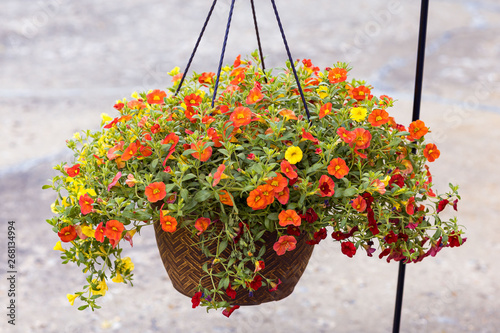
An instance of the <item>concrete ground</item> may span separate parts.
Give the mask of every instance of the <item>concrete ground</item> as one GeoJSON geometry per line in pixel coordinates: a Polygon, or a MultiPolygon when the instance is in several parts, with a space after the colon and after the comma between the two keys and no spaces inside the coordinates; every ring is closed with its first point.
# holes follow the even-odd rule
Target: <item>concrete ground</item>
{"type": "MultiPolygon", "coordinates": [[[[0,218],[0,248],[7,249],[7,221],[16,221],[16,326],[8,325],[6,316],[8,303],[7,260],[3,250],[0,283],[0,332],[358,332],[391,332],[398,265],[359,255],[351,259],[341,254],[338,245],[329,240],[320,244],[294,293],[283,301],[239,309],[228,319],[218,313],[191,308],[191,302],[173,289],[161,264],[151,228],[135,239],[133,251],[125,250],[135,263],[135,287],[111,285],[99,311],[81,311],[69,305],[65,295],[76,291],[85,283],[79,267],[60,264],[59,253],[51,249],[58,239],[45,220],[51,216],[50,206],[55,194],[40,189],[53,174],[52,165],[71,157],[63,141],[82,129],[97,128],[102,112],[112,113],[115,100],[128,96],[132,91],[167,87],[171,82],[167,72],[175,66],[184,68],[211,3],[207,0],[123,1],[3,0],[0,6],[0,218]]],[[[443,250],[437,257],[407,266],[401,332],[500,332],[500,267],[497,253],[500,249],[500,197],[499,193],[500,137],[500,4],[495,0],[433,0],[430,10],[421,118],[433,131],[428,137],[441,149],[441,157],[431,166],[438,191],[445,191],[449,182],[460,184],[462,197],[457,216],[467,230],[468,241],[460,248],[443,250]]],[[[278,0],[277,4],[294,58],[310,58],[316,66],[325,67],[339,61],[349,61],[354,68],[350,76],[366,80],[375,87],[375,94],[389,94],[399,101],[393,114],[400,123],[409,124],[411,116],[420,3],[400,0],[382,1],[278,0]]],[[[216,71],[230,0],[220,0],[193,63],[194,71],[216,71]]],[[[259,24],[267,68],[282,66],[286,56],[269,1],[256,0],[259,24]]],[[[257,47],[248,1],[237,1],[226,56],[229,63],[239,54],[247,54],[257,47]]]]}

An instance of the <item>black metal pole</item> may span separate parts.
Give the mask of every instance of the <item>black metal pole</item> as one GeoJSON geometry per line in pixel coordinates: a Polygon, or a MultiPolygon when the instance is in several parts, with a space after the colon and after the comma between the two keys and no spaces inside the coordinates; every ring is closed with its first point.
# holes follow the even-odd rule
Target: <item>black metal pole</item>
{"type": "MultiPolygon", "coordinates": [[[[428,16],[429,0],[422,0],[421,7],[419,31],[417,55],[417,60],[415,82],[414,101],[412,117],[412,121],[418,120],[420,116],[420,109],[422,92],[422,88],[424,68],[425,50],[427,27],[428,16]]],[[[403,261],[400,261],[399,266],[398,279],[396,297],[395,310],[393,326],[393,333],[399,333],[400,329],[402,305],[406,265],[403,261]]]]}

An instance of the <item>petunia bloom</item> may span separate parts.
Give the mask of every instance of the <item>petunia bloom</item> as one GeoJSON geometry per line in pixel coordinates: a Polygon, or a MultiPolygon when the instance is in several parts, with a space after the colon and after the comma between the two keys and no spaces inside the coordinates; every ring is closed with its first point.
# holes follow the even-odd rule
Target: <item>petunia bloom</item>
{"type": "Polygon", "coordinates": [[[350,119],[360,122],[364,120],[366,118],[367,114],[367,109],[363,107],[355,107],[350,110],[350,119]]]}
{"type": "Polygon", "coordinates": [[[295,210],[284,210],[280,212],[279,217],[279,225],[282,226],[289,226],[287,225],[300,226],[301,224],[301,219],[299,215],[297,214],[295,210]]]}
{"type": "Polygon", "coordinates": [[[212,155],[212,146],[209,146],[203,149],[204,145],[206,144],[202,141],[198,141],[196,144],[192,144],[190,145],[190,149],[196,150],[197,152],[191,154],[193,157],[203,162],[206,162],[212,155]]]}
{"type": "Polygon", "coordinates": [[[355,134],[351,131],[346,130],[344,127],[341,127],[337,129],[337,135],[346,143],[351,143],[355,138],[355,134]]]}
{"type": "Polygon", "coordinates": [[[65,170],[68,175],[68,176],[72,177],[76,177],[80,172],[80,164],[75,164],[75,165],[71,167],[65,166],[65,170]]]}
{"type": "Polygon", "coordinates": [[[351,203],[352,206],[356,211],[361,212],[365,211],[367,207],[367,204],[365,200],[362,196],[359,195],[358,197],[354,199],[351,203]]]}
{"type": "Polygon", "coordinates": [[[122,223],[116,220],[111,220],[106,223],[106,228],[104,232],[105,236],[108,237],[109,240],[113,247],[114,248],[121,238],[124,227],[122,223]]]}
{"type": "Polygon", "coordinates": [[[279,173],[277,173],[277,176],[270,179],[266,181],[267,184],[272,186],[274,190],[275,193],[283,191],[285,187],[287,187],[288,182],[287,181],[285,177],[284,177],[279,173]]]}
{"type": "Polygon", "coordinates": [[[426,158],[429,162],[434,162],[440,156],[440,152],[435,144],[430,143],[425,146],[423,153],[426,158]]]}
{"type": "Polygon", "coordinates": [[[347,77],[347,70],[343,68],[332,68],[328,73],[328,78],[331,84],[332,83],[333,84],[342,82],[346,81],[347,77]]]}
{"type": "Polygon", "coordinates": [[[219,198],[220,202],[226,205],[233,206],[234,206],[234,204],[230,195],[226,190],[224,190],[219,193],[219,198]]]}
{"type": "Polygon", "coordinates": [[[365,99],[371,99],[372,96],[369,88],[363,85],[358,87],[350,89],[349,90],[349,94],[351,98],[358,100],[356,101],[361,101],[365,99]]]}
{"type": "Polygon", "coordinates": [[[198,82],[204,85],[208,84],[212,84],[213,82],[213,78],[215,75],[215,73],[211,72],[203,72],[198,79],[198,82]]]}
{"type": "Polygon", "coordinates": [[[71,225],[70,225],[63,228],[58,232],[58,236],[60,237],[61,241],[66,242],[70,242],[77,238],[77,233],[75,227],[71,225]]]}
{"type": "Polygon", "coordinates": [[[119,179],[121,178],[122,174],[121,172],[118,172],[114,177],[111,182],[108,186],[107,190],[110,191],[112,187],[113,187],[117,184],[119,179]]]}
{"type": "Polygon", "coordinates": [[[228,317],[236,310],[240,308],[240,306],[239,305],[235,305],[231,307],[228,307],[222,311],[222,314],[227,317],[228,317]]]}
{"type": "Polygon", "coordinates": [[[163,210],[160,210],[160,223],[163,230],[171,233],[176,231],[177,225],[178,224],[177,220],[173,217],[168,215],[166,217],[163,213],[163,210]]]}
{"type": "Polygon", "coordinates": [[[274,194],[276,199],[283,205],[287,204],[289,200],[290,192],[289,188],[287,187],[285,187],[282,191],[278,192],[275,191],[274,194]]]}
{"type": "Polygon", "coordinates": [[[200,105],[202,101],[202,97],[193,93],[194,94],[192,94],[185,96],[184,101],[187,107],[199,106],[200,105]]]}
{"type": "Polygon", "coordinates": [[[319,187],[320,195],[323,197],[328,197],[332,196],[335,192],[334,187],[335,187],[335,183],[334,182],[331,178],[326,175],[322,175],[319,181],[319,187]]]}
{"type": "Polygon", "coordinates": [[[105,228],[103,226],[103,222],[101,222],[97,227],[95,231],[95,232],[94,236],[96,240],[102,243],[104,240],[105,233],[104,235],[105,228]]]}
{"type": "Polygon", "coordinates": [[[295,249],[297,241],[296,241],[295,237],[287,235],[282,235],[274,245],[273,248],[276,252],[279,255],[283,255],[287,251],[291,251],[295,249]]]}
{"type": "Polygon", "coordinates": [[[215,172],[213,181],[212,186],[214,187],[219,183],[221,179],[224,175],[223,173],[226,167],[224,164],[221,164],[217,169],[217,171],[215,172]]]}
{"type": "Polygon", "coordinates": [[[388,122],[389,120],[389,115],[386,110],[380,109],[376,109],[372,111],[368,117],[368,120],[372,126],[377,127],[388,122]]]}
{"type": "Polygon", "coordinates": [[[298,177],[298,176],[291,164],[288,161],[284,160],[283,160],[280,165],[281,171],[290,179],[294,179],[298,177]]]}
{"type": "Polygon", "coordinates": [[[319,116],[320,119],[324,118],[327,115],[331,113],[332,109],[332,104],[329,102],[320,107],[319,116]]]}
{"type": "Polygon", "coordinates": [[[291,164],[295,164],[301,161],[303,156],[303,153],[300,147],[295,146],[291,146],[289,147],[288,147],[285,153],[285,159],[291,164]]]}
{"type": "Polygon", "coordinates": [[[232,287],[230,283],[229,285],[226,289],[226,293],[231,299],[235,299],[237,294],[235,290],[232,287]]]}
{"type": "Polygon", "coordinates": [[[193,295],[193,296],[191,300],[192,304],[192,308],[196,308],[201,302],[201,298],[203,294],[200,290],[193,295]]]}
{"type": "Polygon", "coordinates": [[[416,120],[410,124],[408,131],[411,133],[409,134],[408,139],[412,141],[417,140],[424,136],[424,135],[428,133],[428,128],[426,127],[424,122],[420,120],[416,120]]]}
{"type": "Polygon", "coordinates": [[[251,122],[252,112],[248,107],[247,107],[240,106],[235,108],[233,112],[231,114],[229,119],[233,122],[234,127],[238,128],[242,126],[247,125],[251,122]]]}
{"type": "Polygon", "coordinates": [[[88,213],[92,212],[93,208],[92,204],[94,203],[94,200],[90,197],[88,193],[85,193],[85,194],[79,197],[79,204],[81,209],[81,213],[84,215],[88,214],[88,213]]]}
{"type": "Polygon", "coordinates": [[[347,241],[348,242],[343,242],[341,245],[341,249],[342,253],[351,258],[355,255],[356,251],[356,249],[355,245],[351,242],[347,241]]]}
{"type": "Polygon", "coordinates": [[[264,98],[264,96],[261,91],[262,90],[257,87],[255,87],[250,90],[249,94],[246,99],[246,103],[250,105],[253,104],[254,104],[260,101],[264,98]]]}
{"type": "Polygon", "coordinates": [[[165,198],[166,194],[166,185],[162,182],[156,182],[149,184],[145,189],[145,194],[149,202],[156,202],[165,198]]]}
{"type": "Polygon", "coordinates": [[[327,168],[328,174],[332,175],[338,179],[342,178],[349,173],[349,169],[344,160],[340,158],[333,158],[327,168]]]}
{"type": "Polygon", "coordinates": [[[194,225],[197,230],[200,231],[196,234],[198,235],[200,235],[205,231],[206,231],[211,222],[209,218],[201,217],[196,220],[194,225]]]}
{"type": "Polygon", "coordinates": [[[156,89],[146,95],[147,101],[150,104],[163,104],[164,102],[164,98],[166,97],[166,93],[164,91],[157,89],[156,89]]]}

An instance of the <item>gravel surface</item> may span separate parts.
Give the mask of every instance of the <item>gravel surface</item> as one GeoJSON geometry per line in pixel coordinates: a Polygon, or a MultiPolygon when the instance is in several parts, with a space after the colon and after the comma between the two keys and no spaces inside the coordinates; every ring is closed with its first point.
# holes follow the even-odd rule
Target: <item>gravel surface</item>
{"type": "MultiPolygon", "coordinates": [[[[53,174],[52,165],[71,157],[63,142],[77,131],[98,126],[102,112],[113,114],[113,103],[136,90],[163,88],[171,84],[167,72],[176,66],[185,66],[211,3],[207,0],[137,1],[2,0],[0,7],[0,151],[0,248],[7,249],[7,221],[16,221],[17,280],[16,291],[16,326],[7,324],[8,293],[6,256],[1,250],[0,304],[3,309],[0,332],[306,332],[391,332],[398,265],[359,255],[351,259],[341,254],[338,244],[326,240],[318,246],[307,269],[293,294],[285,300],[237,310],[228,320],[218,312],[206,313],[204,309],[191,309],[191,302],[173,289],[161,264],[152,229],[135,238],[133,251],[124,250],[135,263],[135,287],[113,284],[96,312],[78,310],[67,302],[65,295],[76,291],[85,283],[79,267],[60,264],[59,254],[51,249],[59,238],[45,221],[51,214],[49,205],[55,198],[54,193],[40,189],[53,174]]],[[[497,0],[435,0],[431,2],[421,117],[432,130],[428,138],[439,146],[442,156],[431,166],[438,191],[445,192],[448,182],[460,184],[462,197],[457,217],[467,229],[468,240],[462,248],[444,250],[435,258],[407,267],[401,332],[500,332],[500,287],[498,258],[500,226],[499,166],[500,118],[500,6],[497,0]]],[[[376,94],[389,94],[398,100],[395,115],[399,123],[408,124],[411,118],[419,13],[418,1],[378,0],[335,1],[327,0],[278,0],[277,4],[294,58],[309,58],[316,66],[325,67],[339,61],[349,61],[354,68],[350,76],[365,79],[374,86],[376,94]]],[[[193,71],[215,71],[218,63],[230,0],[219,0],[193,64],[193,71]]],[[[247,54],[257,47],[248,1],[237,1],[225,58],[229,63],[239,54],[247,54]]],[[[282,66],[286,56],[269,0],[256,0],[259,25],[267,68],[282,66]]]]}

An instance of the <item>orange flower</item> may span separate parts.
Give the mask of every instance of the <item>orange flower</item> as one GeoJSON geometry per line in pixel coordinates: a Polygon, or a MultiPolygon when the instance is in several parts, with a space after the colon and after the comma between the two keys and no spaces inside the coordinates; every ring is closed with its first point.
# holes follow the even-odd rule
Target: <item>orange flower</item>
{"type": "Polygon", "coordinates": [[[440,156],[440,152],[435,144],[430,143],[428,144],[427,144],[423,152],[424,155],[429,162],[432,162],[436,160],[440,156]]]}
{"type": "Polygon", "coordinates": [[[209,218],[201,217],[195,221],[195,225],[194,225],[197,230],[199,230],[199,233],[198,231],[197,235],[201,235],[208,227],[211,222],[209,218]]]}
{"type": "Polygon", "coordinates": [[[416,120],[410,124],[408,131],[411,133],[408,137],[409,141],[417,140],[424,136],[428,132],[428,128],[426,127],[424,122],[420,120],[416,120]]]}
{"type": "Polygon", "coordinates": [[[201,75],[198,79],[199,83],[204,84],[202,85],[208,84],[212,84],[213,82],[213,76],[216,74],[212,72],[205,72],[201,74],[201,75]]]}
{"type": "Polygon", "coordinates": [[[156,182],[149,184],[145,189],[145,194],[149,202],[156,202],[163,199],[166,195],[166,185],[162,182],[156,182]]]}
{"type": "Polygon", "coordinates": [[[249,94],[246,99],[246,103],[250,105],[258,102],[262,100],[264,96],[261,91],[258,87],[255,87],[250,90],[249,94]]]}
{"type": "Polygon", "coordinates": [[[389,115],[385,110],[381,109],[376,109],[372,111],[368,117],[368,120],[372,126],[376,127],[386,123],[389,121],[389,115]]]}
{"type": "Polygon", "coordinates": [[[301,219],[299,215],[297,214],[295,210],[284,210],[280,212],[279,217],[279,222],[280,226],[285,226],[290,225],[297,226],[297,227],[301,225],[301,219]]]}
{"type": "Polygon", "coordinates": [[[248,107],[244,107],[240,106],[234,109],[230,116],[230,121],[232,121],[234,126],[236,128],[249,124],[251,121],[252,112],[251,111],[248,107]]]}
{"type": "Polygon", "coordinates": [[[230,77],[234,78],[233,79],[230,83],[232,85],[237,85],[245,79],[245,75],[246,69],[245,67],[240,67],[242,68],[236,68],[230,73],[230,77]]]}
{"type": "Polygon", "coordinates": [[[352,143],[351,141],[351,146],[352,148],[354,142],[355,148],[358,149],[364,149],[369,147],[370,145],[370,141],[372,137],[371,133],[367,130],[363,128],[357,128],[352,131],[355,137],[352,143]]]}
{"type": "Polygon", "coordinates": [[[66,242],[70,242],[77,238],[77,233],[75,227],[71,225],[70,225],[63,228],[58,232],[58,236],[60,237],[61,241],[66,242]]]}
{"type": "Polygon", "coordinates": [[[371,99],[372,97],[372,95],[370,95],[371,92],[369,88],[363,85],[358,87],[349,89],[349,94],[351,98],[358,100],[356,101],[361,101],[365,99],[371,99]]]}
{"type": "Polygon", "coordinates": [[[289,119],[296,120],[298,119],[293,111],[288,109],[283,109],[278,113],[286,119],[284,120],[291,120],[289,119]]]}
{"type": "Polygon", "coordinates": [[[104,240],[104,234],[105,230],[103,226],[103,222],[101,222],[98,226],[95,231],[94,236],[96,240],[102,243],[104,240]]]}
{"type": "Polygon", "coordinates": [[[127,103],[127,107],[133,110],[135,109],[140,110],[144,109],[146,107],[144,103],[141,101],[136,100],[132,100],[127,103]]]}
{"type": "Polygon", "coordinates": [[[265,184],[267,185],[261,185],[257,188],[261,188],[261,191],[262,195],[266,201],[266,205],[269,205],[273,203],[274,201],[274,189],[271,185],[265,184]]]}
{"type": "Polygon", "coordinates": [[[319,118],[321,119],[325,117],[327,115],[331,113],[332,109],[332,104],[329,102],[321,106],[319,114],[319,118]]]}
{"type": "Polygon", "coordinates": [[[281,167],[281,171],[290,179],[294,179],[298,177],[298,174],[297,174],[292,166],[288,161],[284,160],[283,160],[280,165],[281,167]]]}
{"type": "Polygon", "coordinates": [[[192,123],[197,123],[195,122],[199,119],[193,118],[193,117],[198,114],[191,106],[187,106],[187,107],[184,113],[187,119],[188,118],[192,123]]]}
{"type": "Polygon", "coordinates": [[[106,223],[106,228],[104,231],[104,235],[109,238],[111,244],[112,244],[113,248],[115,248],[116,244],[120,241],[124,227],[122,223],[116,220],[111,220],[106,223]]]}
{"type": "Polygon", "coordinates": [[[281,192],[286,187],[288,183],[286,179],[279,173],[277,173],[277,176],[270,179],[266,181],[267,184],[272,186],[275,193],[277,192],[281,192]]]}
{"type": "Polygon", "coordinates": [[[220,202],[226,205],[233,206],[234,206],[234,204],[230,195],[227,191],[224,190],[220,192],[219,197],[220,202]]]}
{"type": "Polygon", "coordinates": [[[217,148],[222,146],[222,144],[220,140],[222,138],[217,132],[214,128],[210,128],[207,130],[207,134],[210,139],[214,142],[214,146],[217,148]]]}
{"type": "Polygon", "coordinates": [[[262,185],[251,191],[247,199],[247,205],[254,210],[264,209],[267,205],[271,204],[274,200],[274,194],[273,187],[269,185],[262,185]]]}
{"type": "Polygon", "coordinates": [[[123,161],[127,161],[133,157],[137,152],[138,148],[138,142],[132,142],[125,150],[121,156],[121,160],[123,161]]]}
{"type": "Polygon", "coordinates": [[[282,191],[274,193],[275,198],[283,205],[287,204],[289,200],[289,197],[290,191],[288,187],[285,187],[282,191]]]}
{"type": "Polygon", "coordinates": [[[334,190],[335,184],[333,180],[329,177],[326,175],[322,175],[319,181],[319,185],[320,195],[323,197],[327,196],[328,197],[332,196],[335,192],[334,190]]]}
{"type": "Polygon", "coordinates": [[[179,137],[173,132],[172,132],[166,136],[161,142],[162,146],[164,144],[169,144],[171,145],[169,149],[169,151],[164,161],[163,165],[165,165],[165,164],[167,160],[172,154],[174,152],[179,141],[179,137]]]}
{"type": "Polygon", "coordinates": [[[226,167],[224,164],[221,164],[218,168],[214,175],[214,177],[212,185],[214,187],[220,182],[221,178],[226,167]]]}
{"type": "Polygon", "coordinates": [[[205,162],[211,157],[212,153],[212,146],[209,146],[203,149],[203,148],[205,144],[203,141],[199,141],[195,144],[191,144],[189,148],[198,151],[196,152],[191,154],[194,158],[198,159],[203,162],[205,162]]]}
{"type": "Polygon", "coordinates": [[[349,173],[349,168],[344,160],[340,158],[334,158],[336,159],[332,159],[328,167],[327,168],[328,174],[332,175],[338,179],[342,178],[349,173]]]}
{"type": "Polygon", "coordinates": [[[176,231],[177,224],[177,220],[173,217],[168,215],[166,216],[163,215],[163,211],[161,209],[160,211],[160,222],[161,226],[164,231],[172,233],[176,231]]]}
{"type": "Polygon", "coordinates": [[[280,237],[276,243],[274,244],[273,248],[277,253],[279,255],[283,255],[287,251],[291,251],[295,249],[296,247],[296,241],[295,237],[287,235],[285,235],[280,237]]]}
{"type": "Polygon", "coordinates": [[[147,102],[150,104],[163,104],[164,102],[164,98],[166,97],[166,93],[163,91],[156,89],[151,92],[152,93],[147,94],[147,102]]]}
{"type": "Polygon", "coordinates": [[[331,84],[332,83],[333,84],[346,81],[347,77],[347,70],[343,68],[332,68],[328,73],[328,78],[331,84]]]}
{"type": "Polygon", "coordinates": [[[194,94],[192,94],[185,96],[184,101],[185,105],[189,107],[198,106],[201,104],[202,98],[202,97],[197,95],[193,93],[194,94]]]}
{"type": "Polygon", "coordinates": [[[77,176],[80,172],[80,164],[75,164],[75,165],[71,167],[67,166],[64,167],[64,169],[68,175],[68,176],[73,177],[77,176]]]}
{"type": "Polygon", "coordinates": [[[306,129],[302,128],[302,138],[303,140],[307,140],[311,141],[314,145],[318,145],[319,144],[319,140],[316,138],[310,133],[304,130],[306,129]]]}
{"type": "Polygon", "coordinates": [[[337,129],[337,135],[346,143],[350,143],[354,140],[355,136],[356,135],[352,132],[347,130],[343,127],[341,127],[337,129]]]}
{"type": "Polygon", "coordinates": [[[85,193],[85,194],[79,197],[79,204],[81,209],[81,213],[84,215],[88,214],[88,213],[92,212],[93,208],[92,204],[94,203],[94,200],[90,197],[88,193],[85,193]]]}
{"type": "Polygon", "coordinates": [[[367,204],[365,200],[362,196],[358,195],[358,197],[354,199],[351,203],[352,207],[357,211],[359,212],[363,212],[367,207],[367,204]]]}

